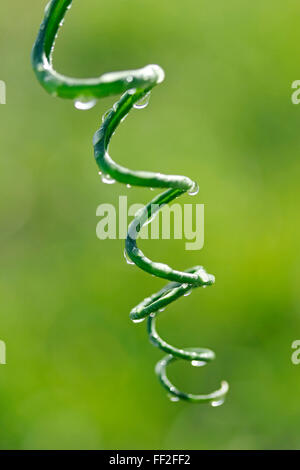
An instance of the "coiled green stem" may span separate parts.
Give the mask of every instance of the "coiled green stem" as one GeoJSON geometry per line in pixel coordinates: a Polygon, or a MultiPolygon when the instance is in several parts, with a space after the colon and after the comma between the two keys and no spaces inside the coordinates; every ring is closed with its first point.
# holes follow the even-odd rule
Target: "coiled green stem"
{"type": "Polygon", "coordinates": [[[126,252],[131,261],[145,271],[158,277],[172,281],[158,292],[145,299],[131,311],[130,318],[137,323],[148,316],[147,327],[149,336],[152,343],[168,354],[156,365],[156,372],[162,384],[167,390],[173,400],[183,399],[192,402],[210,402],[215,406],[222,403],[228,390],[228,383],[222,382],[220,390],[204,395],[185,393],[176,388],[168,379],[166,373],[166,366],[175,360],[182,359],[189,361],[194,365],[203,365],[214,359],[214,353],[208,349],[192,348],[179,349],[165,342],[157,333],[155,322],[159,311],[192,289],[212,285],[215,277],[207,273],[202,266],[196,266],[183,272],[176,270],[165,264],[155,262],[146,257],[138,247],[136,240],[141,229],[158,210],[186,192],[195,193],[197,185],[189,177],[131,170],[121,166],[112,160],[108,153],[110,140],[116,129],[132,108],[147,96],[153,87],[163,81],[165,72],[157,65],[149,65],[141,69],[120,72],[108,73],[93,79],[75,79],[61,75],[53,69],[51,57],[57,33],[73,0],[51,0],[47,7],[32,53],[32,65],[40,84],[52,95],[77,101],[88,109],[90,103],[99,98],[111,95],[122,95],[120,99],[106,115],[100,128],[94,136],[94,147],[96,163],[106,177],[131,186],[143,186],[153,188],[165,188],[166,190],[156,197],[139,212],[129,227],[126,242],[126,252]]]}

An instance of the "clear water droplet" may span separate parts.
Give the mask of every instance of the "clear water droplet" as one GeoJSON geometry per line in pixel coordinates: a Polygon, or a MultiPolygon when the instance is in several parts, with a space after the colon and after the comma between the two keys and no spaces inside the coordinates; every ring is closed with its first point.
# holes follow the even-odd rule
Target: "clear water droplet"
{"type": "Polygon", "coordinates": [[[194,196],[198,194],[199,190],[199,187],[197,183],[195,182],[194,182],[192,187],[188,192],[188,193],[190,196],[194,196]]]}
{"type": "Polygon", "coordinates": [[[47,14],[49,10],[51,5],[51,1],[49,1],[46,6],[44,11],[45,15],[47,14]]]}
{"type": "Polygon", "coordinates": [[[219,399],[221,400],[215,401],[210,402],[210,403],[212,407],[216,407],[221,406],[224,402],[225,400],[223,399],[219,399]]]}
{"type": "Polygon", "coordinates": [[[135,323],[140,323],[144,321],[146,319],[144,318],[140,318],[138,319],[134,319],[132,320],[134,324],[135,323]]]}
{"type": "Polygon", "coordinates": [[[184,296],[188,296],[192,293],[192,289],[191,289],[185,293],[184,292],[184,296]]]}
{"type": "Polygon", "coordinates": [[[101,177],[102,182],[105,184],[114,184],[116,182],[110,175],[106,174],[102,174],[101,177]]]}
{"type": "Polygon", "coordinates": [[[200,367],[206,365],[206,362],[205,361],[193,360],[191,363],[192,366],[196,367],[200,367]]]}
{"type": "Polygon", "coordinates": [[[97,101],[96,99],[91,99],[87,100],[81,99],[76,99],[74,103],[75,108],[79,110],[87,110],[91,109],[96,105],[97,101]]]}
{"type": "Polygon", "coordinates": [[[105,120],[111,112],[113,110],[111,109],[107,110],[103,115],[102,118],[102,122],[106,121],[105,120]]]}
{"type": "Polygon", "coordinates": [[[124,257],[127,263],[127,264],[132,265],[136,264],[129,258],[127,254],[126,249],[124,249],[124,257]]]}
{"type": "Polygon", "coordinates": [[[138,109],[142,109],[146,107],[148,105],[150,98],[151,92],[149,92],[145,95],[138,101],[134,104],[134,108],[138,109]]]}
{"type": "Polygon", "coordinates": [[[168,397],[171,402],[178,402],[180,400],[179,397],[172,395],[173,394],[168,394],[168,397]]]}

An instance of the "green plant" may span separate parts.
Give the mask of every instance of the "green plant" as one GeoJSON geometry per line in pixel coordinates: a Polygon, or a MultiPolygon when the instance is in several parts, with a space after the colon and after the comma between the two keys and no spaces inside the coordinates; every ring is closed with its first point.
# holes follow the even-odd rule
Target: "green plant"
{"type": "Polygon", "coordinates": [[[183,272],[178,271],[165,264],[155,262],[148,259],[138,247],[136,241],[141,228],[164,206],[186,192],[192,195],[197,193],[197,184],[188,177],[140,171],[133,171],[119,165],[112,160],[108,153],[109,142],[117,127],[133,107],[143,107],[149,98],[150,90],[164,79],[164,71],[157,65],[149,65],[141,69],[106,74],[94,79],[74,79],[59,74],[52,67],[51,57],[57,33],[73,0],[51,0],[45,11],[45,16],[32,52],[32,62],[33,68],[40,83],[51,95],[74,100],[81,109],[89,109],[97,99],[111,95],[122,94],[121,98],[105,115],[101,126],[94,136],[95,159],[107,182],[114,180],[127,185],[155,188],[167,188],[164,192],[157,196],[138,213],[129,227],[126,242],[126,252],[131,261],[148,273],[172,282],[150,297],[145,299],[131,311],[130,318],[135,322],[141,321],[148,316],[147,327],[149,336],[152,343],[168,354],[157,363],[156,372],[162,384],[167,390],[173,400],[183,399],[192,402],[210,402],[214,405],[221,404],[228,390],[228,383],[222,382],[220,389],[208,395],[197,395],[183,392],[175,387],[168,379],[166,373],[166,366],[177,359],[189,360],[194,365],[202,365],[214,359],[214,353],[208,349],[198,348],[178,349],[165,342],[157,333],[155,322],[159,311],[194,288],[208,286],[214,284],[214,276],[206,273],[203,267],[196,266],[183,272]]]}

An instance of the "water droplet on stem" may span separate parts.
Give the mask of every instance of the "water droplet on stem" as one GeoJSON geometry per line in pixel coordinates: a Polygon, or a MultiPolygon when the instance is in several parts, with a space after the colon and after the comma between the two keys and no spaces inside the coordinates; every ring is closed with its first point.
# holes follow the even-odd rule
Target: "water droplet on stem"
{"type": "Polygon", "coordinates": [[[171,394],[168,394],[168,397],[171,402],[178,402],[180,400],[179,397],[176,396],[171,394]]]}
{"type": "Polygon", "coordinates": [[[102,118],[102,122],[106,121],[105,120],[111,112],[113,110],[111,109],[107,110],[103,115],[102,118]]]}
{"type": "Polygon", "coordinates": [[[200,367],[206,365],[206,362],[205,361],[193,360],[192,362],[191,360],[191,365],[195,367],[200,367]]]}
{"type": "Polygon", "coordinates": [[[74,103],[75,108],[79,110],[87,110],[91,109],[96,105],[97,101],[96,99],[91,99],[87,100],[83,99],[76,99],[74,103]]]}
{"type": "Polygon", "coordinates": [[[134,108],[138,109],[142,109],[146,107],[148,105],[150,98],[151,93],[149,91],[148,93],[144,95],[141,99],[134,104],[134,108]]]}
{"type": "Polygon", "coordinates": [[[184,296],[188,296],[192,293],[192,289],[190,290],[185,293],[184,292],[184,296]]]}
{"type": "Polygon", "coordinates": [[[221,400],[215,401],[210,402],[210,403],[212,407],[216,407],[221,406],[224,402],[225,400],[223,399],[219,399],[221,400]]]}
{"type": "Polygon", "coordinates": [[[134,324],[135,323],[140,323],[144,321],[146,319],[144,318],[140,318],[138,319],[134,319],[132,320],[134,324]]]}
{"type": "Polygon", "coordinates": [[[116,182],[110,175],[106,174],[102,174],[101,177],[102,182],[105,184],[114,184],[116,182]]]}

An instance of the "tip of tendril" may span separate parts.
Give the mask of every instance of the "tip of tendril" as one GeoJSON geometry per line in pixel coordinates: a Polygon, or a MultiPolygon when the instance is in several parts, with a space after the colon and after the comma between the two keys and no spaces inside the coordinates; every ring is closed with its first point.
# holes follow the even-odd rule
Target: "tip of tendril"
{"type": "Polygon", "coordinates": [[[164,79],[165,77],[165,73],[164,71],[159,65],[155,64],[151,64],[150,66],[156,75],[157,77],[157,84],[161,83],[164,79]]]}

